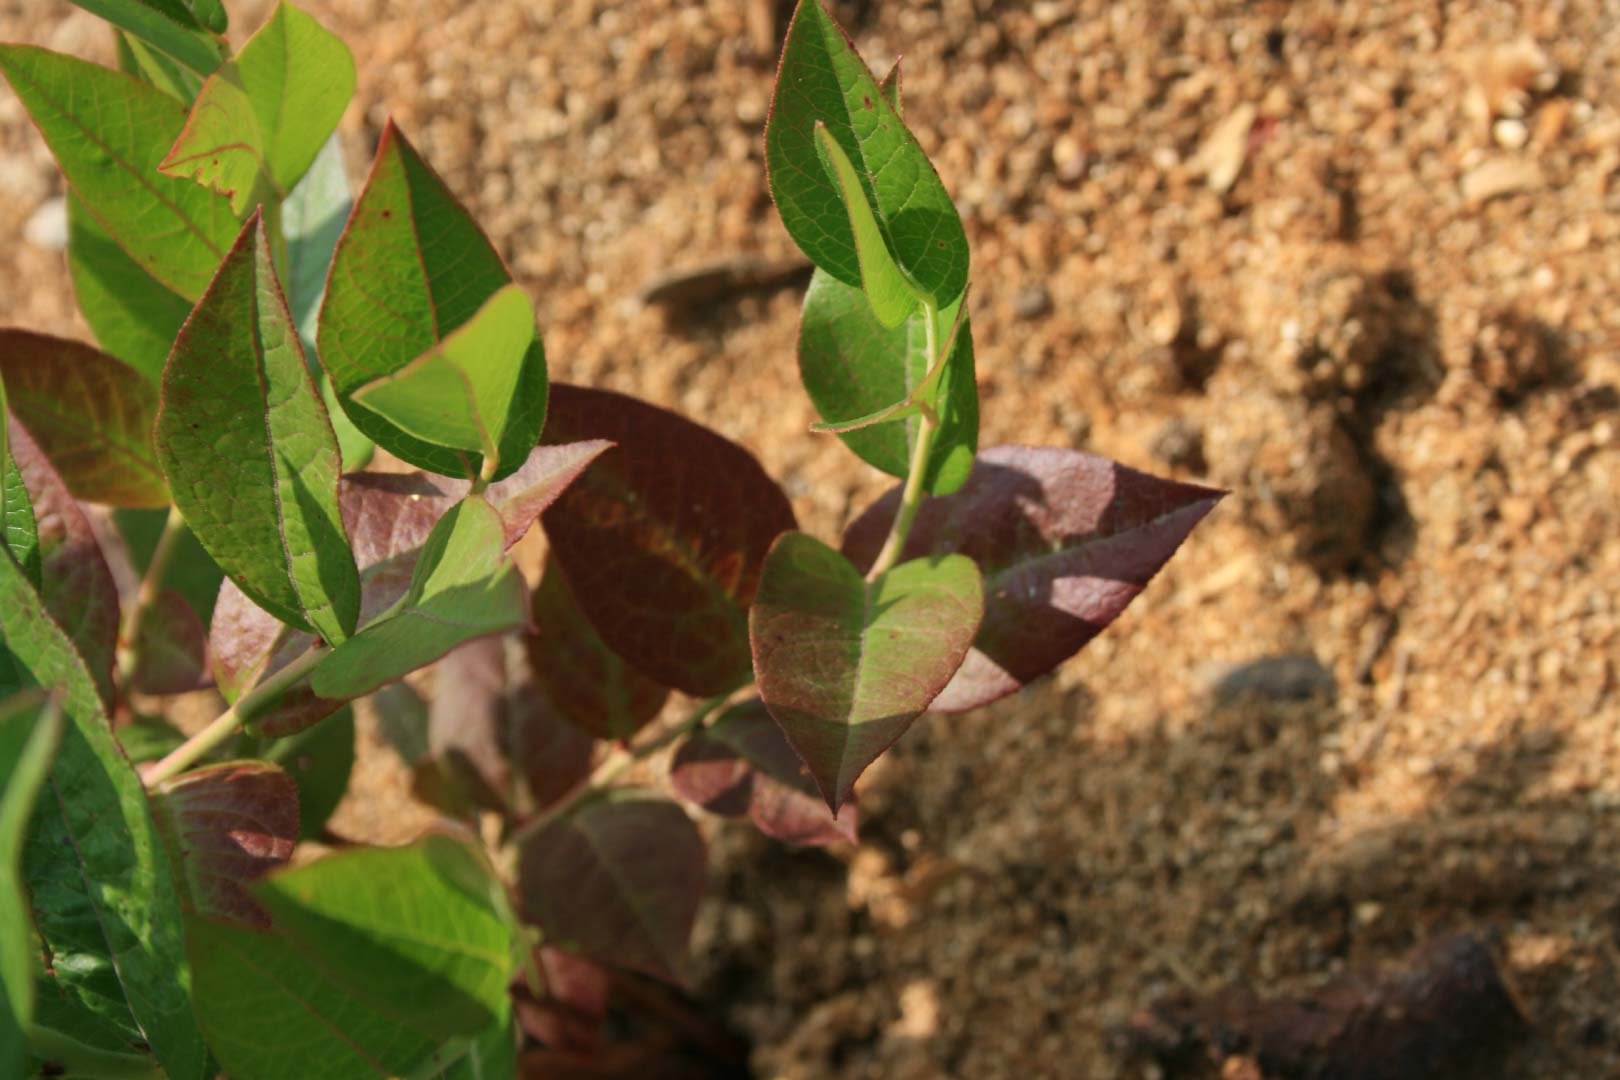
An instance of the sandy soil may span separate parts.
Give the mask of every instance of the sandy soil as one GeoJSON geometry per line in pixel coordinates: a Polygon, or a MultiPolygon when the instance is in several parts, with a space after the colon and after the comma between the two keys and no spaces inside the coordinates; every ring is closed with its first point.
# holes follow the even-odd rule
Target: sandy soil
{"type": "MultiPolygon", "coordinates": [[[[1620,700],[1616,694],[1620,511],[1620,9],[1605,0],[1511,2],[863,2],[837,6],[874,68],[905,53],[907,116],[958,199],[973,245],[984,441],[1078,445],[1235,492],[1120,623],[1046,684],[982,712],[921,722],[865,784],[859,850],[791,853],[734,826],[716,830],[716,895],[700,926],[700,993],[753,1042],[757,1073],[785,1078],[1152,1076],[1118,1054],[1114,1030],[1158,994],[1238,984],[1286,996],[1454,929],[1495,933],[1535,1029],[1499,1066],[1506,1078],[1620,1076],[1620,700]],[[1234,666],[1273,656],[1315,657],[1251,676],[1256,692],[1238,700],[1215,689],[1234,666]]],[[[783,481],[806,525],[828,537],[885,485],[831,440],[813,437],[793,358],[797,292],[743,294],[673,316],[635,301],[655,274],[737,256],[790,257],[765,187],[759,141],[786,3],[572,0],[305,0],[357,50],[361,95],[346,121],[358,170],[391,113],[469,203],[536,299],[555,377],[625,389],[683,410],[750,446],[783,481]]],[[[20,241],[25,222],[60,184],[14,98],[0,92],[1,319],[59,333],[76,329],[60,255],[20,241]]],[[[0,0],[0,35],[105,57],[94,21],[62,2],[0,0]]],[[[373,759],[344,820],[365,832],[397,778],[373,759]]],[[[263,4],[233,7],[250,28],[263,4]]]]}

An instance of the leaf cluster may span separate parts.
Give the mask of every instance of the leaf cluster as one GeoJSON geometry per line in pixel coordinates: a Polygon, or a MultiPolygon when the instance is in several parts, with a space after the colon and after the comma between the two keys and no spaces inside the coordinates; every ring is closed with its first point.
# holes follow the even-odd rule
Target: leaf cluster
{"type": "Polygon", "coordinates": [[[58,161],[70,190],[68,266],[95,345],[14,327],[0,337],[0,1076],[511,1077],[520,1059],[599,1040],[612,971],[680,982],[708,868],[697,812],[745,818],[787,844],[855,843],[857,780],[922,714],[989,704],[1052,671],[1119,615],[1220,496],[1069,449],[979,448],[967,236],[946,189],[904,120],[898,68],[880,82],[817,0],[802,0],[788,30],[765,135],[766,172],[784,225],[815,266],[800,325],[798,367],[825,430],[899,483],[831,544],[799,530],[789,498],[746,449],[693,421],[618,393],[550,382],[535,307],[470,214],[392,122],[358,191],[345,176],[337,127],[357,84],[350,51],[310,15],[285,2],[235,51],[219,0],[76,0],[116,28],[118,71],[34,47],[0,44],[0,69],[58,161]],[[327,825],[349,782],[362,700],[444,826],[401,849],[351,845],[327,825]],[[184,734],[165,718],[176,696],[201,691],[225,702],[215,721],[184,734]],[[538,581],[526,580],[509,551],[538,524],[548,548],[538,581]],[[293,866],[294,849],[312,839],[335,850],[293,866]]]}

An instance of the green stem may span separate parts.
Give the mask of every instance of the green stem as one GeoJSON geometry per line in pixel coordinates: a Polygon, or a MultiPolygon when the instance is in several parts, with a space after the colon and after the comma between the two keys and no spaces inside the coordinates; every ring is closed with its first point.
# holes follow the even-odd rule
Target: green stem
{"type": "Polygon", "coordinates": [[[317,645],[243,695],[236,703],[145,772],[144,781],[148,788],[153,788],[182,772],[234,735],[241,725],[278,699],[285,691],[304,677],[330,653],[326,647],[317,645]]]}
{"type": "Polygon", "coordinates": [[[514,837],[514,843],[521,843],[525,836],[534,834],[596,796],[606,791],[631,767],[701,727],[713,713],[731,699],[732,691],[704,700],[682,721],[641,744],[630,749],[617,749],[600,763],[586,781],[524,826],[514,837]]]}
{"type": "Polygon", "coordinates": [[[186,527],[178,507],[171,506],[169,513],[138,588],[130,611],[121,632],[117,652],[117,666],[120,686],[126,689],[134,673],[138,657],[136,648],[143,621],[159,594],[179,540],[186,527]]]}
{"type": "MultiPolygon", "coordinates": [[[[890,570],[898,561],[923,498],[923,480],[937,428],[937,417],[928,410],[918,417],[916,436],[898,509],[889,533],[867,576],[867,581],[874,581],[890,570]]],[[[923,305],[925,325],[925,349],[928,360],[927,369],[931,369],[937,359],[937,308],[926,301],[923,305]]]]}

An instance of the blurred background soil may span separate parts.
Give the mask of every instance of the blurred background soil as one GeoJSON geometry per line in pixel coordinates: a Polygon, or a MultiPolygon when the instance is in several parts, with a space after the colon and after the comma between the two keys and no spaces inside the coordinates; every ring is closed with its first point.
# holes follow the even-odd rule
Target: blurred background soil
{"type": "MultiPolygon", "coordinates": [[[[859,849],[795,853],[730,824],[713,829],[714,895],[698,928],[698,994],[750,1040],[761,1077],[1116,1077],[1157,1075],[1119,1053],[1118,1027],[1158,995],[1235,985],[1287,997],[1456,929],[1494,934],[1535,1027],[1498,1065],[1508,1078],[1620,1076],[1620,634],[1620,9],[1611,0],[1338,2],[868,0],[835,6],[874,69],[905,53],[906,116],[958,200],[974,250],[973,310],[986,445],[1014,442],[1083,447],[1233,492],[1126,616],[1053,679],[993,708],[921,721],[864,783],[859,849]]],[[[813,436],[793,357],[799,289],[722,290],[720,297],[644,306],[637,294],[657,276],[742,257],[774,264],[794,257],[765,186],[760,138],[788,3],[666,0],[304,0],[357,53],[361,92],[345,123],[357,178],[390,114],[467,202],[535,299],[555,378],[628,390],[691,414],[751,448],[785,485],[805,526],[829,538],[886,485],[831,439],[813,436]]],[[[11,93],[0,93],[0,318],[38,330],[82,335],[60,255],[35,211],[61,192],[46,150],[11,93]]],[[[373,749],[334,828],[342,835],[400,841],[427,818],[403,806],[398,765],[373,749]]],[[[57,0],[0,0],[0,37],[111,59],[96,20],[57,0]]],[[[268,4],[232,4],[237,33],[256,27],[268,4]]]]}

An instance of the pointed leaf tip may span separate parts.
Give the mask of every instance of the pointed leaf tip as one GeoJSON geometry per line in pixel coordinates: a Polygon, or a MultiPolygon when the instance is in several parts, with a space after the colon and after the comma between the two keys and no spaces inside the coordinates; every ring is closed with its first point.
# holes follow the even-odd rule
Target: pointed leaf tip
{"type": "Polygon", "coordinates": [[[763,701],[816,782],[834,814],[849,796],[860,773],[894,742],[948,683],[967,653],[982,617],[984,601],[979,571],[970,559],[956,554],[904,562],[870,584],[845,557],[805,533],[785,533],[769,554],[749,623],[755,671],[763,701]]]}

